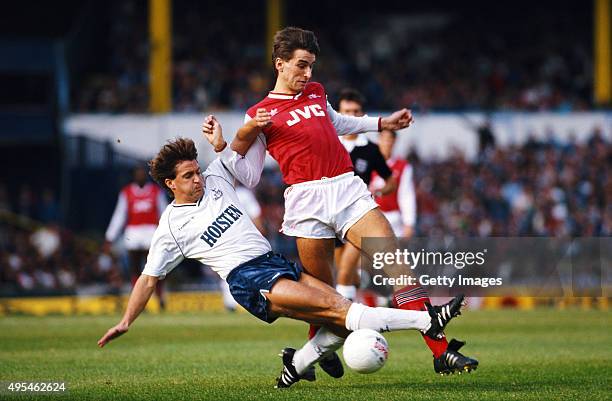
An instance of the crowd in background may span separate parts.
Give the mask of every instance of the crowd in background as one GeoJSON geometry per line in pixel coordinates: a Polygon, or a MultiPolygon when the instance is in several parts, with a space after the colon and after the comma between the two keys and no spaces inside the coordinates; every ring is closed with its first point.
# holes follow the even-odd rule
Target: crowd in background
{"type": "MultiPolygon", "coordinates": [[[[417,200],[417,236],[489,237],[494,236],[542,236],[547,237],[612,236],[612,143],[603,137],[600,130],[595,129],[586,143],[576,143],[573,139],[560,143],[551,132],[543,142],[532,138],[524,144],[503,148],[487,143],[482,149],[477,160],[469,162],[459,151],[447,160],[435,162],[420,160],[416,153],[407,156],[413,166],[417,200]]],[[[44,220],[45,213],[27,215],[31,211],[57,210],[57,205],[49,207],[45,190],[40,199],[33,196],[31,188],[25,187],[24,204],[12,205],[2,200],[6,189],[0,186],[0,209],[41,220],[45,223],[35,228],[0,222],[0,288],[34,291],[74,290],[76,286],[105,285],[107,289],[116,290],[129,281],[120,259],[110,253],[105,253],[100,243],[84,240],[58,225],[56,220],[44,220]]],[[[264,233],[275,250],[297,259],[294,239],[278,232],[283,218],[283,194],[285,187],[278,169],[266,169],[256,190],[256,196],[261,206],[264,233]]],[[[178,269],[193,279],[215,281],[210,272],[191,265],[191,269],[178,269]]]]}
{"type": "Polygon", "coordinates": [[[532,138],[523,145],[504,148],[486,147],[476,162],[470,163],[460,154],[438,163],[419,162],[417,154],[412,156],[414,167],[418,209],[418,222],[417,233],[422,236],[443,235],[480,237],[499,236],[546,236],[550,237],[603,236],[612,236],[612,145],[603,138],[599,129],[595,129],[587,143],[578,144],[573,139],[565,143],[558,142],[551,134],[544,142],[532,138]]]}
{"type": "Polygon", "coordinates": [[[10,202],[4,185],[0,185],[0,291],[21,291],[41,293],[74,292],[78,286],[89,285],[104,285],[104,291],[119,290],[123,281],[118,259],[114,255],[101,253],[101,246],[94,241],[84,240],[60,225],[60,206],[54,191],[48,187],[39,192],[25,183],[20,189],[15,202],[10,202]]]}
{"type": "MultiPolygon", "coordinates": [[[[335,98],[340,89],[347,86],[355,87],[367,96],[369,110],[394,109],[407,106],[420,111],[434,111],[476,109],[503,110],[583,110],[592,107],[592,65],[591,32],[569,14],[536,11],[520,14],[520,30],[516,21],[497,14],[484,18],[467,10],[463,14],[457,11],[433,12],[400,16],[382,13],[374,17],[353,12],[353,18],[340,25],[321,21],[311,27],[318,36],[322,52],[316,63],[313,79],[324,84],[331,98],[335,98]]],[[[206,7],[182,7],[178,1],[173,12],[172,96],[174,112],[198,112],[217,109],[244,110],[262,98],[272,88],[274,77],[263,36],[253,34],[261,25],[248,22],[234,12],[209,18],[206,7]]],[[[93,73],[86,77],[73,96],[73,112],[146,112],[148,108],[148,34],[146,17],[135,1],[116,3],[108,40],[112,44],[108,60],[101,60],[100,65],[109,65],[106,70],[93,73]]],[[[261,10],[245,10],[256,20],[264,17],[261,10]]]]}

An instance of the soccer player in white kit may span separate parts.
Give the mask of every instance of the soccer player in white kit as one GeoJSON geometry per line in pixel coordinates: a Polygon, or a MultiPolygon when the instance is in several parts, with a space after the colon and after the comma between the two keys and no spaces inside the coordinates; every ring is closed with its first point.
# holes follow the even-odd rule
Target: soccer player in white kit
{"type": "Polygon", "coordinates": [[[387,308],[372,308],[346,300],[327,284],[302,271],[298,265],[271,251],[270,245],[246,215],[235,191],[234,177],[250,188],[257,184],[263,167],[265,149],[262,143],[256,144],[243,157],[230,150],[223,139],[220,125],[210,115],[203,125],[203,132],[219,156],[202,174],[197,161],[197,153],[193,140],[180,138],[165,145],[150,163],[152,177],[173,196],[174,200],[163,213],[153,239],[145,268],[133,289],[123,319],[98,340],[99,347],[124,334],[142,311],[153,292],[157,281],[163,278],[185,258],[193,258],[210,267],[228,282],[233,296],[249,313],[269,323],[282,316],[322,325],[315,336],[299,351],[289,348],[283,350],[283,368],[276,387],[288,387],[302,379],[315,380],[314,364],[339,348],[350,331],[365,328],[381,331],[416,329],[433,338],[438,338],[449,321],[460,313],[464,296],[459,296],[442,306],[428,306],[428,311],[410,311],[387,308]]]}

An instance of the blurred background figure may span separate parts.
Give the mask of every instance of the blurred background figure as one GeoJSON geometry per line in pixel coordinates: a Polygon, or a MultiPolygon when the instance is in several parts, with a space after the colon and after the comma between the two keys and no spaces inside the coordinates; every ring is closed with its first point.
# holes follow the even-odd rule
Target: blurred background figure
{"type": "Polygon", "coordinates": [[[376,200],[392,227],[396,236],[410,238],[415,234],[417,207],[413,176],[413,168],[407,160],[393,155],[393,151],[397,138],[397,133],[389,130],[383,130],[379,136],[379,149],[391,171],[394,178],[399,183],[396,189],[389,193],[385,193],[380,189],[386,187],[386,182],[374,172],[371,185],[376,200]]]}
{"type": "MultiPolygon", "coordinates": [[[[397,187],[397,181],[386,164],[383,156],[376,145],[363,134],[350,134],[341,136],[340,140],[351,157],[355,174],[361,178],[367,186],[370,182],[373,173],[376,172],[383,182],[383,186],[376,191],[382,194],[393,192],[397,187]]],[[[360,284],[360,271],[359,266],[360,250],[348,242],[344,243],[336,238],[334,257],[337,272],[336,281],[336,290],[345,297],[351,300],[355,300],[357,296],[357,289],[360,284]]],[[[345,88],[340,92],[337,109],[339,113],[359,117],[364,115],[363,109],[365,101],[363,95],[353,88],[345,88]]]]}
{"type": "MultiPolygon", "coordinates": [[[[133,171],[133,182],[123,187],[120,193],[110,222],[106,231],[104,251],[106,254],[110,253],[112,243],[116,241],[122,231],[124,231],[123,240],[128,253],[129,269],[132,285],[136,282],[144,267],[149,247],[160,217],[167,205],[166,196],[162,190],[154,183],[148,181],[146,171],[143,166],[136,166],[133,171]]],[[[165,309],[165,300],[164,281],[160,280],[157,285],[156,291],[161,309],[165,309]]],[[[107,266],[109,262],[104,262],[102,266],[107,266]]]]}

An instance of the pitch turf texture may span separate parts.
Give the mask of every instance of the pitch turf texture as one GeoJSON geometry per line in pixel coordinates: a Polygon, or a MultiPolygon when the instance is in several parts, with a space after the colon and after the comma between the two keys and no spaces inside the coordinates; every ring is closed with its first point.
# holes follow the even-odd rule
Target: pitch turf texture
{"type": "Polygon", "coordinates": [[[348,371],[342,379],[334,380],[317,368],[317,382],[300,382],[289,389],[276,390],[273,386],[280,367],[279,351],[285,346],[298,346],[304,342],[306,324],[282,319],[269,327],[245,314],[143,315],[127,334],[102,349],[96,348],[96,341],[119,317],[0,317],[0,381],[65,381],[70,392],[59,395],[12,395],[0,392],[0,399],[47,399],[110,400],[133,399],[168,400],[385,400],[612,400],[612,319],[609,312],[570,310],[566,311],[548,310],[524,311],[503,310],[499,311],[469,311],[449,325],[448,336],[469,340],[465,352],[479,359],[482,365],[475,373],[441,377],[433,373],[431,357],[418,333],[411,331],[385,334],[390,346],[389,360],[381,371],[366,376],[348,371]]]}

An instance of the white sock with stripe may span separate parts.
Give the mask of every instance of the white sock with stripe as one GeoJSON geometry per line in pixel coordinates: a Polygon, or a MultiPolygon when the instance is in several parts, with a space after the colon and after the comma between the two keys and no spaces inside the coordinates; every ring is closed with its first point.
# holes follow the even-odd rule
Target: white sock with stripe
{"type": "Polygon", "coordinates": [[[323,357],[340,348],[344,342],[345,339],[335,335],[330,330],[325,327],[321,327],[313,338],[306,343],[301,349],[297,350],[294,356],[293,362],[297,372],[301,375],[311,366],[319,361],[323,357]]]}
{"type": "Polygon", "coordinates": [[[348,310],[345,320],[345,325],[347,329],[352,331],[366,328],[375,330],[379,332],[390,331],[414,329],[422,331],[426,331],[431,326],[431,319],[428,312],[422,311],[405,310],[379,307],[369,307],[363,304],[353,303],[348,310]]]}

